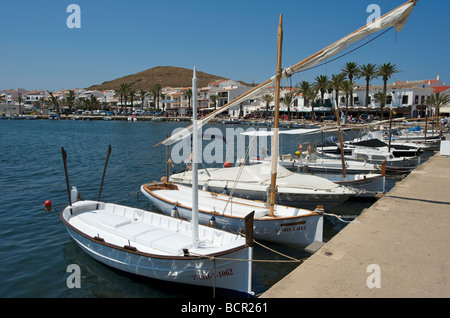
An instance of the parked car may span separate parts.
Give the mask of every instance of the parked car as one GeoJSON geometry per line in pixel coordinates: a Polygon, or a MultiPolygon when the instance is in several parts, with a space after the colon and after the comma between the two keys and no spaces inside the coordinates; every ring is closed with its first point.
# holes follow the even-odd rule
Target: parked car
{"type": "Polygon", "coordinates": [[[329,115],[325,116],[322,116],[319,120],[320,122],[327,121],[336,121],[336,117],[333,115],[329,115]]]}

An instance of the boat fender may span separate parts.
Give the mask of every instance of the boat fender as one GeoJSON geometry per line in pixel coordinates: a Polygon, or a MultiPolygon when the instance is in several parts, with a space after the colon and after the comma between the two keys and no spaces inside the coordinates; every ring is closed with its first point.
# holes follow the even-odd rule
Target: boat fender
{"type": "Polygon", "coordinates": [[[72,202],[76,202],[76,201],[80,200],[80,196],[78,191],[76,187],[77,186],[72,186],[71,193],[71,200],[72,202]]]}
{"type": "Polygon", "coordinates": [[[223,194],[227,194],[228,193],[228,189],[226,184],[223,190],[223,194]]]}
{"type": "Polygon", "coordinates": [[[209,226],[214,227],[216,226],[216,221],[214,216],[212,216],[209,221],[209,226]]]}
{"type": "Polygon", "coordinates": [[[202,189],[204,191],[208,191],[208,184],[206,183],[204,183],[202,189]]]}
{"type": "Polygon", "coordinates": [[[323,206],[321,205],[317,205],[316,209],[312,212],[314,212],[319,214],[323,214],[324,212],[323,206]]]}
{"type": "Polygon", "coordinates": [[[47,212],[52,210],[52,202],[50,200],[46,200],[44,203],[45,208],[45,212],[46,210],[47,212]]]}
{"type": "Polygon", "coordinates": [[[177,209],[176,205],[172,208],[171,212],[171,216],[177,218],[179,217],[178,209],[177,209]]]}
{"type": "Polygon", "coordinates": [[[231,167],[232,167],[232,163],[228,161],[225,161],[223,166],[224,168],[231,167]]]}

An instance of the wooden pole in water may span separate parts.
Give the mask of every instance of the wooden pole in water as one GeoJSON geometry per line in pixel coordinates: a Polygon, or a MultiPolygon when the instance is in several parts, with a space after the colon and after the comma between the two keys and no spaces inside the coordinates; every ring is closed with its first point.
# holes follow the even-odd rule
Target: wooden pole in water
{"type": "Polygon", "coordinates": [[[278,140],[279,118],[280,87],[281,78],[282,74],[281,64],[282,52],[283,30],[282,25],[282,15],[280,14],[278,33],[277,63],[276,80],[275,110],[274,125],[273,143],[272,152],[272,162],[271,179],[270,194],[270,198],[269,205],[270,203],[269,214],[270,216],[274,216],[274,207],[276,195],[276,180],[277,176],[278,154],[278,140]]]}
{"type": "Polygon", "coordinates": [[[101,194],[104,181],[104,179],[106,171],[107,166],[111,152],[111,145],[109,145],[108,150],[108,151],[107,155],[103,172],[101,183],[99,191],[98,200],[96,201],[100,201],[101,194]]]}
{"type": "Polygon", "coordinates": [[[63,160],[65,173],[67,189],[68,193],[69,204],[70,206],[72,205],[71,200],[71,195],[69,181],[67,166],[67,154],[63,147],[61,147],[61,149],[63,160]]]}

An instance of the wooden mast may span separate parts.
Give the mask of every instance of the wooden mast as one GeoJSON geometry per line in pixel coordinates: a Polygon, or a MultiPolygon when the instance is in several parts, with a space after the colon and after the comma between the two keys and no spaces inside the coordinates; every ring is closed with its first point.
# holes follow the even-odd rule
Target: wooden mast
{"type": "Polygon", "coordinates": [[[343,176],[345,179],[346,175],[346,169],[344,155],[343,142],[342,137],[342,133],[340,124],[340,120],[338,108],[338,101],[336,101],[335,115],[337,119],[338,129],[340,145],[341,160],[342,166],[343,176]]]}
{"type": "Polygon", "coordinates": [[[277,176],[278,154],[278,140],[279,118],[280,87],[282,72],[281,66],[282,48],[283,35],[282,22],[282,15],[280,14],[278,33],[277,63],[276,80],[275,110],[274,123],[274,129],[272,151],[272,164],[271,177],[270,196],[270,200],[269,202],[270,206],[269,215],[274,217],[274,207],[276,196],[276,180],[277,176]]]}

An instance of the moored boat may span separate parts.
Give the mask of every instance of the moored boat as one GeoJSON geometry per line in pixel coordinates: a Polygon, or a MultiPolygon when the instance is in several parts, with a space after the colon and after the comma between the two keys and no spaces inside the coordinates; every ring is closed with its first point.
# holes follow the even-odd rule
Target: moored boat
{"type": "MultiPolygon", "coordinates": [[[[276,202],[279,204],[308,209],[314,209],[318,205],[322,205],[326,210],[334,207],[357,194],[354,190],[338,185],[326,179],[317,176],[295,173],[284,168],[278,164],[276,181],[277,187],[276,202]]],[[[268,190],[271,185],[271,162],[258,164],[224,168],[217,168],[199,169],[197,185],[200,188],[204,188],[212,192],[233,194],[233,196],[253,200],[267,201],[268,197],[268,190]]],[[[190,186],[193,184],[192,171],[187,171],[173,174],[169,177],[169,181],[179,184],[190,186]]]]}
{"type": "MultiPolygon", "coordinates": [[[[275,212],[272,216],[265,202],[238,198],[202,190],[198,190],[199,199],[198,201],[199,221],[202,225],[212,223],[224,230],[238,233],[244,229],[244,216],[254,210],[253,232],[254,238],[286,245],[301,246],[306,246],[315,241],[322,241],[323,231],[323,210],[319,208],[315,211],[279,205],[275,205],[275,212]]],[[[170,183],[157,182],[141,185],[141,192],[160,210],[166,214],[176,214],[180,217],[190,219],[192,218],[192,187],[170,183]]]]}
{"type": "MultiPolygon", "coordinates": [[[[205,226],[199,226],[198,230],[200,242],[197,247],[191,245],[192,223],[157,213],[120,205],[95,201],[77,201],[65,208],[61,213],[60,217],[74,241],[89,255],[102,263],[114,268],[130,273],[163,281],[216,288],[247,296],[252,295],[251,284],[252,270],[251,266],[252,252],[252,244],[251,233],[246,232],[247,239],[238,234],[231,233],[205,226]]],[[[251,224],[251,215],[247,219],[251,224]]],[[[252,226],[246,226],[250,231],[252,226]]]]}

